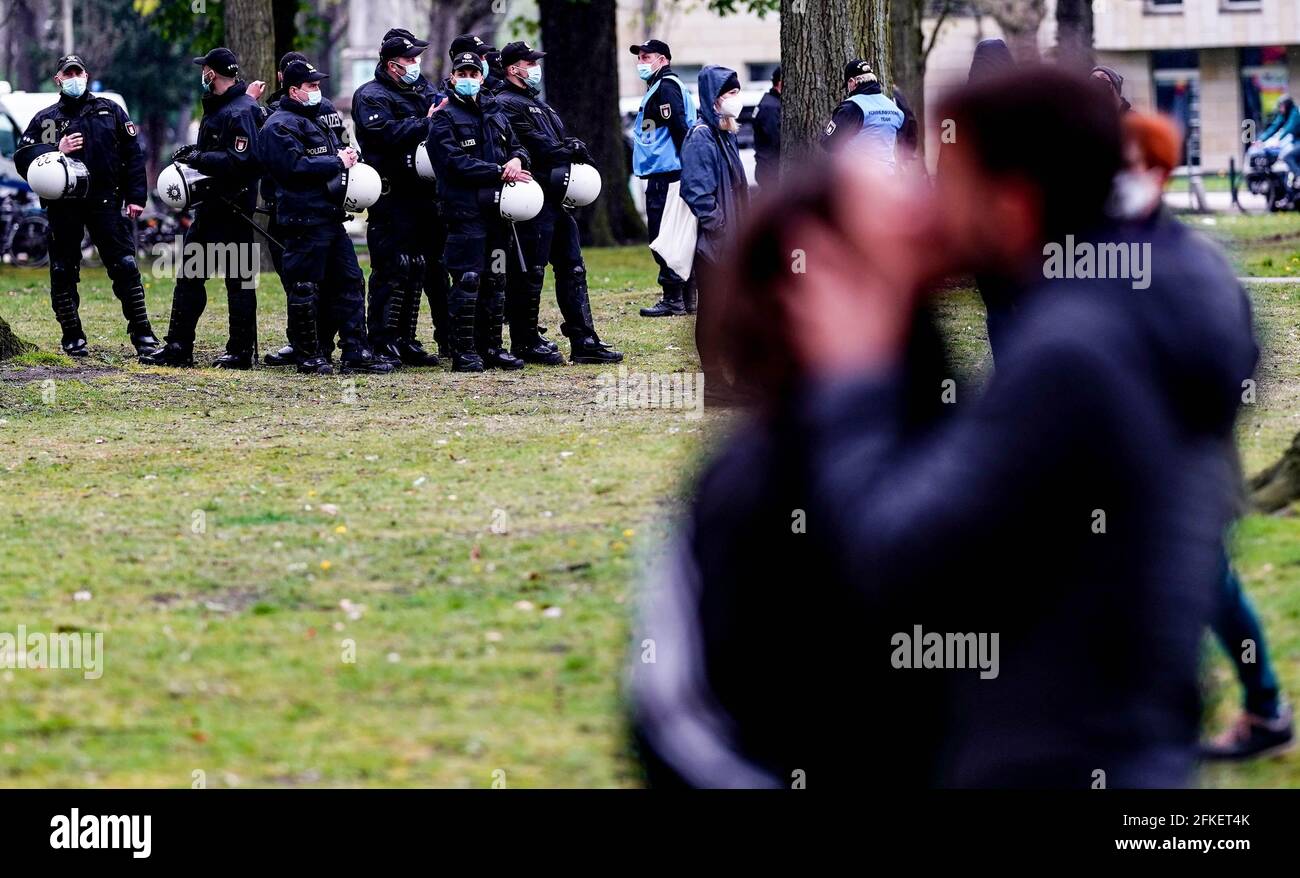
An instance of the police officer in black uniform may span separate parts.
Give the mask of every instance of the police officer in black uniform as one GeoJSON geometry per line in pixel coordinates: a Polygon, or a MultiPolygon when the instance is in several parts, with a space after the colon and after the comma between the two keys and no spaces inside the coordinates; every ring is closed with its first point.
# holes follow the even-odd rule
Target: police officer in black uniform
{"type": "MultiPolygon", "coordinates": [[[[195,210],[195,218],[183,237],[187,254],[192,247],[235,245],[237,258],[227,260],[225,279],[229,308],[229,336],[225,352],[212,364],[218,368],[250,370],[256,341],[256,244],[252,223],[257,197],[256,185],[262,169],[257,160],[257,135],[264,114],[240,77],[238,59],[229,48],[219,47],[193,61],[202,68],[204,114],[198,131],[198,144],[179,148],[173,158],[212,178],[214,189],[195,210]]],[[[182,261],[174,291],[170,324],[165,348],[141,359],[145,365],[192,366],[196,328],[207,302],[205,281],[214,271],[211,252],[205,252],[203,271],[194,277],[186,274],[189,257],[182,261]]]]}
{"type": "Polygon", "coordinates": [[[568,134],[558,114],[540,97],[541,68],[538,62],[546,55],[523,42],[513,42],[505,46],[500,55],[505,81],[496,98],[532,161],[532,172],[547,191],[547,200],[536,218],[516,225],[525,265],[520,266],[516,258],[507,282],[507,311],[510,325],[511,353],[527,362],[555,365],[563,362],[561,355],[541,339],[537,330],[541,294],[548,260],[554,267],[557,300],[564,320],[560,331],[570,339],[572,363],[616,363],[624,357],[601,342],[594,328],[589,301],[586,270],[580,247],[577,223],[562,203],[561,180],[555,179],[572,162],[596,165],[584,143],[568,134]]]}
{"type": "Polygon", "coordinates": [[[283,274],[288,292],[288,336],[299,356],[298,371],[308,374],[329,374],[334,370],[319,348],[317,312],[320,307],[333,309],[342,347],[341,372],[391,373],[393,365],[376,357],[367,346],[365,326],[364,277],[343,224],[346,218],[339,187],[344,171],[359,161],[354,149],[344,148],[332,131],[318,121],[321,96],[319,82],[326,77],[307,62],[295,60],[285,66],[283,81],[285,92],[276,111],[265,121],[258,143],[259,159],[275,179],[278,190],[274,220],[284,236],[283,274]]]}
{"type": "Polygon", "coordinates": [[[419,57],[429,45],[403,29],[391,29],[384,35],[374,79],[362,84],[353,95],[352,112],[361,151],[384,179],[383,195],[368,211],[367,237],[371,258],[368,319],[371,342],[378,356],[412,366],[438,366],[438,357],[424,349],[417,336],[421,289],[427,287],[438,346],[446,347],[448,277],[442,261],[446,230],[436,210],[433,185],[420,178],[412,160],[417,147],[429,137],[431,115],[445,100],[421,73],[419,57]]]}
{"type": "Polygon", "coordinates": [[[453,57],[448,106],[432,116],[430,151],[437,178],[438,193],[448,226],[445,263],[453,279],[449,308],[453,321],[453,371],[477,372],[487,368],[520,369],[525,363],[502,348],[507,250],[514,245],[509,224],[501,218],[494,197],[504,181],[530,180],[528,157],[494,98],[483,90],[482,58],[470,50],[453,57]]]}
{"type": "MultiPolygon", "coordinates": [[[[262,199],[270,219],[267,230],[270,237],[267,242],[273,264],[287,294],[290,285],[284,282],[282,265],[283,261],[282,234],[274,219],[277,189],[273,176],[266,172],[261,181],[262,199]]],[[[322,95],[317,119],[329,128],[342,145],[349,146],[349,135],[341,114],[327,96],[322,95]]],[[[333,351],[335,331],[330,308],[319,308],[318,313],[318,338],[322,355],[330,359],[333,351]]],[[[280,60],[277,72],[278,88],[268,97],[266,116],[277,110],[284,96],[283,73],[288,63],[295,60],[307,62],[307,57],[299,52],[291,51],[284,54],[280,60]]],[[[270,366],[296,366],[299,360],[297,352],[290,343],[263,356],[263,361],[270,366]]]]}
{"type": "Polygon", "coordinates": [[[88,356],[86,337],[80,321],[78,285],[83,234],[87,229],[112,282],[113,292],[120,302],[132,343],[139,355],[151,353],[159,347],[148,318],[143,285],[136,259],[131,224],[143,211],[147,196],[144,156],[137,139],[137,128],[118,104],[88,92],[88,68],[78,55],[67,55],[59,60],[54,80],[60,91],[58,102],[36,114],[23,134],[14,157],[17,171],[25,177],[32,162],[43,154],[57,151],[84,164],[90,176],[87,196],[43,202],[48,212],[51,291],[51,304],[62,330],[61,349],[74,358],[88,356]]]}

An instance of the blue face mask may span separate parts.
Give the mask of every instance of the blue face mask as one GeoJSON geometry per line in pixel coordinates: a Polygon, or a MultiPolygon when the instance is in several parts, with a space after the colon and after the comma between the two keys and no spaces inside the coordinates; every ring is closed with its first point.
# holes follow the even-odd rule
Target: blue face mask
{"type": "Polygon", "coordinates": [[[75,77],[64,79],[61,84],[61,91],[66,95],[73,98],[79,97],[86,92],[87,81],[87,77],[75,77]]]}
{"type": "Polygon", "coordinates": [[[205,75],[201,73],[201,85],[204,92],[210,92],[212,88],[212,79],[210,79],[205,75]]]}
{"type": "Polygon", "coordinates": [[[306,92],[306,100],[303,102],[305,106],[318,106],[322,97],[321,91],[317,90],[316,91],[306,92]]]}
{"type": "Polygon", "coordinates": [[[467,78],[462,78],[455,81],[455,88],[458,94],[465,97],[474,97],[480,92],[481,82],[478,80],[467,78]]]}
{"type": "Polygon", "coordinates": [[[637,66],[637,72],[640,79],[646,82],[653,74],[653,69],[651,64],[645,63],[639,63],[637,66]]]}
{"type": "Polygon", "coordinates": [[[485,58],[481,62],[481,71],[484,78],[488,76],[490,71],[490,67],[485,58]]]}
{"type": "Polygon", "coordinates": [[[402,82],[406,84],[413,84],[419,77],[421,73],[420,61],[416,62],[405,67],[405,71],[400,77],[402,82]]]}
{"type": "Polygon", "coordinates": [[[541,85],[542,79],[542,71],[540,65],[535,65],[527,70],[525,79],[528,85],[535,88],[541,85]]]}

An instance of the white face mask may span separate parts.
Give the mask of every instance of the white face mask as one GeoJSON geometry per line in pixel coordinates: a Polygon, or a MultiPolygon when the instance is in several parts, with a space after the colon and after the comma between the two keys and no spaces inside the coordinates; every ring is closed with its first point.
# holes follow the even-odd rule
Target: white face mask
{"type": "Polygon", "coordinates": [[[739,93],[720,99],[718,103],[720,115],[736,118],[738,117],[743,108],[743,101],[739,93]]]}
{"type": "Polygon", "coordinates": [[[1160,180],[1160,172],[1155,170],[1139,171],[1124,170],[1117,174],[1113,182],[1112,195],[1112,213],[1120,218],[1131,219],[1142,219],[1149,215],[1159,205],[1162,195],[1160,180]]]}

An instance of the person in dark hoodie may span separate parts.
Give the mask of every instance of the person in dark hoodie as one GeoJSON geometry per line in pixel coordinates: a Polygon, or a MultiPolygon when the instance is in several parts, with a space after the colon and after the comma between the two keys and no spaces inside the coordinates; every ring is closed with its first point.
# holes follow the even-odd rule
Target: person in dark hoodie
{"type": "MultiPolygon", "coordinates": [[[[738,118],[743,106],[737,73],[726,67],[707,65],[698,74],[699,118],[687,135],[682,148],[681,196],[698,221],[696,249],[692,272],[706,302],[709,296],[708,286],[722,266],[725,236],[733,231],[745,206],[748,190],[746,175],[740,158],[737,138],[738,118]]],[[[702,321],[697,317],[697,345],[705,378],[706,393],[712,388],[724,392],[729,383],[720,369],[705,338],[700,331],[702,321]]]]}
{"type": "MultiPolygon", "coordinates": [[[[248,86],[240,77],[238,59],[228,48],[216,48],[193,61],[202,68],[203,112],[197,144],[179,148],[173,158],[214,179],[217,191],[195,209],[195,218],[184,234],[185,248],[233,245],[246,254],[254,247],[253,215],[256,205],[258,181],[262,171],[257,155],[258,133],[264,117],[255,99],[247,94],[248,86]]],[[[239,258],[226,265],[225,282],[229,307],[229,336],[224,353],[212,364],[219,368],[245,370],[252,368],[256,336],[256,274],[250,259],[239,258]]],[[[196,278],[178,270],[165,348],[140,358],[142,364],[175,367],[192,366],[196,328],[207,302],[205,280],[217,270],[204,257],[205,271],[196,278]]]]}
{"type": "Polygon", "coordinates": [[[783,84],[782,69],[778,64],[773,73],[771,88],[763,95],[754,113],[752,123],[754,136],[755,170],[756,184],[763,189],[772,189],[778,184],[780,175],[781,95],[783,84]]]}
{"type": "MultiPolygon", "coordinates": [[[[273,176],[266,172],[261,181],[262,200],[270,217],[267,228],[269,236],[267,243],[273,265],[287,293],[290,285],[283,283],[283,233],[274,218],[277,189],[273,176]]],[[[330,99],[322,95],[318,120],[330,129],[343,146],[349,146],[349,134],[341,115],[330,99]]],[[[267,99],[267,116],[279,109],[285,94],[283,80],[285,67],[292,61],[308,62],[307,55],[291,50],[281,57],[277,71],[277,88],[267,99]]],[[[336,336],[331,309],[323,308],[318,310],[318,338],[322,355],[331,360],[336,336]]],[[[292,344],[288,343],[278,349],[263,355],[263,362],[270,366],[296,366],[300,358],[292,344]]],[[[249,94],[260,98],[260,91],[254,95],[254,84],[250,84],[249,94]]]]}
{"type": "Polygon", "coordinates": [[[1223,527],[1229,516],[1234,475],[1222,454],[1256,353],[1249,311],[1228,263],[1212,249],[1188,245],[1186,228],[1139,234],[1106,220],[1105,203],[1123,156],[1116,108],[1096,102],[1088,80],[1058,69],[1035,68],[964,87],[938,109],[961,130],[931,199],[896,194],[892,181],[851,166],[837,168],[832,209],[818,222],[798,222],[776,251],[804,250],[803,272],[784,262],[779,313],[765,318],[788,329],[783,346],[762,353],[795,365],[782,399],[790,427],[779,449],[762,425],[746,424],[703,476],[684,533],[661,567],[663,588],[649,598],[656,661],[633,664],[634,726],[653,777],[694,785],[859,784],[844,759],[861,752],[889,752],[889,781],[950,787],[1177,787],[1191,780],[1200,715],[1198,668],[1201,634],[1212,612],[1223,527]],[[986,391],[919,434],[909,428],[908,355],[920,297],[972,267],[1013,280],[1024,309],[986,391]],[[1087,245],[1150,245],[1145,288],[1135,293],[1137,277],[1065,278],[1045,269],[1045,246],[1069,236],[1087,245]],[[788,551],[811,562],[797,574],[811,595],[789,598],[788,551]],[[896,723],[866,722],[845,691],[869,692],[873,715],[906,718],[896,723]],[[1065,153],[1046,155],[1018,129],[1025,117],[1065,153]],[[797,650],[811,640],[848,637],[854,649],[828,643],[806,658],[797,650]],[[936,635],[941,646],[938,663],[912,661],[936,635]],[[1073,169],[1067,181],[1056,170],[1062,159],[1073,169]],[[755,494],[774,485],[770,503],[755,494]]]}
{"type": "MultiPolygon", "coordinates": [[[[1293,710],[1284,700],[1261,623],[1225,549],[1220,558],[1218,601],[1210,626],[1235,669],[1242,691],[1242,712],[1225,732],[1202,745],[1201,756],[1208,760],[1240,760],[1275,753],[1290,746],[1294,741],[1293,710]]],[[[1133,112],[1124,115],[1127,167],[1117,177],[1113,210],[1139,227],[1179,232],[1181,225],[1164,206],[1162,192],[1170,174],[1178,164],[1181,151],[1181,137],[1174,123],[1165,117],[1133,112]]],[[[1225,442],[1225,451],[1235,469],[1240,469],[1235,447],[1225,442]]],[[[1185,248],[1209,246],[1187,236],[1185,248]]],[[[1178,302],[1170,302],[1168,307],[1179,308],[1178,302]]]]}
{"type": "Polygon", "coordinates": [[[1108,93],[1113,96],[1120,113],[1128,113],[1131,109],[1131,103],[1123,97],[1122,92],[1124,77],[1112,68],[1105,66],[1099,65],[1092,68],[1090,75],[1093,79],[1098,80],[1108,86],[1108,93]]]}
{"type": "Polygon", "coordinates": [[[447,229],[435,206],[433,185],[419,177],[412,158],[418,146],[429,138],[432,115],[447,101],[422,74],[419,57],[429,44],[403,29],[390,29],[383,36],[373,79],[361,85],[354,93],[352,110],[359,145],[368,162],[375,166],[385,183],[382,196],[367,212],[367,239],[373,264],[369,280],[368,329],[376,354],[393,363],[417,367],[437,367],[439,358],[425,349],[417,336],[422,290],[428,293],[435,338],[441,348],[446,346],[448,274],[441,258],[447,229]]]}

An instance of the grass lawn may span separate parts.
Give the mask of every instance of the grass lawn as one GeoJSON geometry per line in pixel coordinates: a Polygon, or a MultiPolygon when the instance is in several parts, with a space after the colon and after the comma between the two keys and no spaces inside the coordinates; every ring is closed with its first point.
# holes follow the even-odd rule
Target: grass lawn
{"type": "MultiPolygon", "coordinates": [[[[70,670],[0,671],[0,785],[190,786],[200,770],[208,786],[492,786],[632,786],[638,775],[624,747],[618,688],[639,559],[673,512],[705,441],[726,425],[718,415],[695,421],[676,411],[601,408],[595,404],[601,367],[530,368],[521,374],[453,375],[444,370],[355,378],[307,378],[272,369],[232,375],[209,369],[171,372],[134,365],[103,269],[86,269],[82,281],[83,317],[95,355],[85,364],[42,353],[0,367],[0,630],[104,632],[105,669],[97,681],[70,670]]],[[[636,309],[654,300],[652,264],[643,247],[588,252],[594,313],[604,338],[626,352],[632,371],[696,371],[690,319],[643,320],[636,309]]],[[[1300,284],[1253,289],[1266,348],[1257,403],[1243,415],[1240,436],[1248,470],[1270,462],[1300,427],[1300,284]]],[[[1265,619],[1288,691],[1300,694],[1300,524],[1290,516],[1244,521],[1236,541],[1237,564],[1265,619]]],[[[44,271],[2,270],[0,315],[45,351],[58,350],[44,271]]],[[[1208,230],[1229,240],[1242,269],[1264,275],[1262,259],[1300,253],[1300,215],[1221,222],[1208,230]]],[[[959,363],[981,370],[987,356],[982,309],[966,291],[948,299],[942,309],[959,363]]],[[[1294,757],[1205,773],[1210,785],[1300,785],[1300,759],[1294,757]]],[[[277,279],[267,274],[259,293],[262,349],[281,343],[285,303],[277,279]]],[[[1236,697],[1226,662],[1211,648],[1205,669],[1215,723],[1228,717],[1236,697]]],[[[226,334],[225,296],[214,282],[198,341],[203,361],[215,356],[226,334]]],[[[172,285],[153,279],[147,295],[161,335],[172,285]]],[[[548,286],[543,320],[558,334],[559,316],[548,286]]]]}

